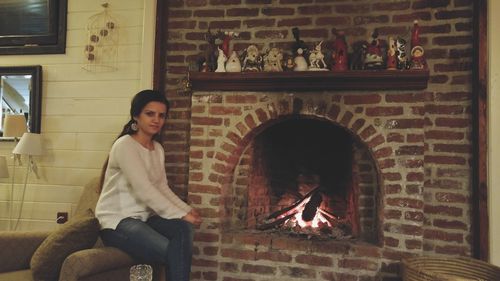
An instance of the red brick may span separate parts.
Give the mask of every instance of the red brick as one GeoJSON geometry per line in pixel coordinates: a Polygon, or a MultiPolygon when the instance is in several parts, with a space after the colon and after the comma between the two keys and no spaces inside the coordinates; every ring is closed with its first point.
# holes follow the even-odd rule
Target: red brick
{"type": "Polygon", "coordinates": [[[402,134],[398,133],[389,133],[387,137],[387,142],[404,142],[404,136],[402,134]]]}
{"type": "Polygon", "coordinates": [[[463,165],[466,164],[466,160],[464,157],[452,156],[436,156],[426,155],[428,156],[424,156],[424,160],[426,163],[443,164],[459,165],[463,165]]]}
{"type": "MultiPolygon", "coordinates": [[[[415,20],[421,20],[428,21],[432,19],[430,12],[424,11],[426,12],[415,12],[408,14],[402,14],[394,15],[392,18],[392,22],[396,23],[405,22],[412,22],[415,20]]],[[[427,49],[426,51],[426,57],[427,55],[427,49]]]]}
{"type": "Polygon", "coordinates": [[[256,255],[256,259],[259,260],[266,260],[278,262],[289,262],[292,260],[292,256],[288,254],[287,253],[274,251],[275,252],[257,252],[256,255]]]}
{"type": "Polygon", "coordinates": [[[389,16],[385,15],[379,15],[375,16],[369,15],[365,15],[361,16],[358,16],[354,17],[354,24],[357,25],[363,25],[375,23],[388,23],[389,21],[389,16]]]}
{"type": "Polygon", "coordinates": [[[260,27],[273,27],[275,24],[275,19],[251,19],[249,20],[245,20],[243,21],[243,25],[247,25],[245,26],[249,28],[260,27]]]}
{"type": "Polygon", "coordinates": [[[379,162],[379,168],[382,170],[387,168],[391,168],[396,166],[395,160],[393,159],[385,159],[380,161],[379,162]]]}
{"type": "Polygon", "coordinates": [[[423,155],[424,151],[424,147],[419,145],[415,145],[411,146],[408,145],[404,146],[400,146],[396,151],[396,155],[423,155]]]}
{"type": "Polygon", "coordinates": [[[392,148],[390,147],[384,147],[374,152],[374,156],[377,158],[382,158],[390,156],[392,153],[392,148]]]}
{"type": "Polygon", "coordinates": [[[440,127],[459,128],[466,128],[470,126],[470,120],[467,118],[446,118],[442,117],[440,118],[436,118],[435,123],[435,125],[440,127]]]}
{"type": "Polygon", "coordinates": [[[344,104],[350,105],[365,104],[375,104],[380,102],[381,100],[381,96],[376,94],[369,94],[367,95],[354,95],[344,96],[344,104]]]}
{"type": "Polygon", "coordinates": [[[346,25],[350,24],[351,20],[351,18],[349,17],[320,17],[316,20],[315,24],[318,26],[326,25],[330,26],[341,25],[346,25]]]}
{"type": "Polygon", "coordinates": [[[404,218],[407,220],[420,222],[424,220],[424,213],[422,212],[406,211],[404,214],[404,218]]]}
{"type": "Polygon", "coordinates": [[[386,204],[390,206],[393,206],[405,208],[422,209],[424,205],[423,201],[417,199],[405,198],[387,198],[386,200],[386,204]]]}
{"type": "Polygon", "coordinates": [[[278,21],[277,26],[279,27],[281,27],[286,26],[284,27],[291,26],[298,26],[311,25],[312,23],[312,19],[310,18],[295,18],[291,19],[282,19],[278,21]]]}
{"type": "Polygon", "coordinates": [[[461,189],[463,184],[459,181],[452,179],[432,179],[434,180],[429,180],[425,181],[425,187],[427,188],[431,188],[450,189],[461,189]]]}
{"type": "Polygon", "coordinates": [[[314,15],[314,16],[322,14],[331,14],[332,12],[332,7],[329,5],[314,5],[310,6],[299,6],[297,9],[298,13],[302,15],[314,15]]]}
{"type": "Polygon", "coordinates": [[[254,17],[259,15],[259,9],[257,8],[232,8],[226,10],[226,16],[231,17],[254,17]]]}
{"type": "Polygon", "coordinates": [[[387,94],[385,98],[386,102],[406,103],[412,103],[421,102],[425,100],[425,96],[421,93],[416,93],[412,94],[387,94]]]}
{"type": "Polygon", "coordinates": [[[465,246],[456,246],[449,245],[445,246],[436,246],[435,248],[435,252],[438,254],[445,254],[450,256],[454,256],[458,255],[463,256],[468,256],[470,255],[469,250],[469,248],[465,246]]]}
{"type": "Polygon", "coordinates": [[[454,220],[434,219],[433,222],[433,226],[441,228],[452,229],[456,229],[467,230],[468,226],[462,221],[454,220]]]}
{"type": "Polygon", "coordinates": [[[412,9],[416,9],[435,8],[443,8],[448,6],[449,4],[450,6],[450,0],[421,0],[414,2],[412,5],[412,9]]]}
{"type": "Polygon", "coordinates": [[[228,20],[224,21],[211,21],[209,24],[209,28],[214,29],[220,29],[224,30],[229,29],[240,29],[241,27],[241,21],[239,20],[228,20]]]}
{"type": "Polygon", "coordinates": [[[472,36],[438,36],[433,38],[432,43],[433,45],[444,46],[456,45],[467,44],[471,44],[473,39],[472,36]]]}
{"type": "Polygon", "coordinates": [[[305,264],[313,266],[329,266],[329,267],[333,266],[333,261],[331,257],[313,255],[307,254],[309,255],[301,254],[303,255],[298,255],[295,257],[295,261],[300,264],[305,264]]]}
{"type": "Polygon", "coordinates": [[[421,249],[422,247],[422,241],[420,240],[405,240],[405,242],[406,248],[411,250],[414,249],[421,249]]]}
{"type": "Polygon", "coordinates": [[[371,11],[369,5],[361,4],[340,4],[335,6],[335,10],[337,13],[346,14],[366,14],[371,11]]]}
{"type": "Polygon", "coordinates": [[[402,216],[402,212],[398,210],[384,210],[384,218],[387,219],[400,219],[402,216]]]}
{"type": "Polygon", "coordinates": [[[468,198],[465,196],[461,194],[451,193],[439,192],[437,193],[436,193],[435,197],[438,202],[457,203],[464,203],[468,202],[468,198]]]}
{"type": "Polygon", "coordinates": [[[459,233],[451,233],[447,231],[437,230],[431,229],[427,229],[425,230],[424,231],[424,238],[427,239],[444,241],[448,242],[452,242],[463,243],[464,239],[463,234],[459,233]]]}
{"type": "Polygon", "coordinates": [[[208,2],[207,0],[186,0],[185,3],[187,7],[193,7],[206,6],[208,2]]]}
{"type": "Polygon", "coordinates": [[[363,119],[357,119],[351,126],[351,130],[356,133],[357,132],[358,132],[361,127],[365,124],[365,120],[363,119]]]}
{"type": "Polygon", "coordinates": [[[471,153],[472,151],[472,147],[471,145],[461,144],[434,144],[433,147],[434,147],[434,151],[439,152],[444,152],[463,153],[471,153]]]}
{"type": "Polygon", "coordinates": [[[464,133],[462,132],[442,131],[443,130],[430,130],[425,132],[425,137],[426,139],[445,140],[460,140],[464,139],[464,133]]]}
{"type": "Polygon", "coordinates": [[[242,272],[245,272],[258,274],[263,275],[276,275],[276,267],[272,266],[259,265],[243,264],[242,268],[242,272]]]}
{"type": "Polygon", "coordinates": [[[366,115],[369,116],[393,116],[402,115],[403,113],[403,107],[395,107],[382,106],[378,107],[370,107],[366,108],[366,115]]]}
{"type": "Polygon", "coordinates": [[[353,116],[353,113],[352,113],[348,111],[346,111],[343,116],[339,122],[346,127],[347,127],[353,116]]]}
{"type": "Polygon", "coordinates": [[[399,245],[399,240],[395,238],[389,237],[385,237],[384,239],[384,243],[386,246],[393,247],[398,247],[399,245]]]}
{"type": "Polygon", "coordinates": [[[383,173],[382,176],[384,180],[391,181],[397,181],[402,179],[401,174],[399,173],[383,173]]]}
{"type": "Polygon", "coordinates": [[[206,9],[202,10],[196,10],[193,12],[193,16],[196,17],[224,17],[224,10],[216,9],[206,9]]]}
{"type": "Polygon", "coordinates": [[[360,270],[365,270],[376,271],[378,268],[378,264],[375,262],[369,260],[363,259],[352,259],[344,258],[338,261],[338,265],[340,268],[344,268],[360,270]]]}
{"type": "Polygon", "coordinates": [[[267,8],[262,8],[261,11],[262,14],[268,16],[285,16],[294,15],[295,11],[293,8],[281,8],[269,7],[265,7],[267,8]]]}
{"type": "Polygon", "coordinates": [[[389,124],[390,129],[406,129],[419,128],[423,128],[424,123],[424,119],[394,119],[389,121],[390,125],[389,124]]]}
{"type": "Polygon", "coordinates": [[[255,251],[251,250],[243,250],[231,249],[227,249],[223,248],[222,250],[221,248],[221,255],[222,257],[226,257],[238,260],[254,260],[255,258],[255,251]]]}
{"type": "Polygon", "coordinates": [[[386,185],[384,189],[386,195],[387,194],[397,194],[401,193],[402,187],[401,189],[401,185],[397,184],[388,184],[390,185],[386,185]]]}
{"type": "Polygon", "coordinates": [[[467,9],[463,10],[445,10],[437,11],[435,14],[436,19],[443,19],[472,18],[473,14],[473,13],[472,9],[467,9]]]}

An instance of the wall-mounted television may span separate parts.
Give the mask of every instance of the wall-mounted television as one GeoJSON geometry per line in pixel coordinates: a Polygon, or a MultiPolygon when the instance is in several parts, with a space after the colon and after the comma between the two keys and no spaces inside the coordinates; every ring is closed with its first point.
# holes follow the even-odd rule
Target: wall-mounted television
{"type": "Polygon", "coordinates": [[[50,54],[65,53],[66,41],[67,0],[0,0],[0,55],[41,54],[50,54]]]}

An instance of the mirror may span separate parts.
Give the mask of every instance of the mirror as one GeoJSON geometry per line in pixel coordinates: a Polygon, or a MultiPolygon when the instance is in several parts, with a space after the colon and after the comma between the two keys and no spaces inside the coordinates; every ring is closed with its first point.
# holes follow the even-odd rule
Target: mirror
{"type": "Polygon", "coordinates": [[[41,89],[42,77],[42,67],[38,65],[34,66],[10,66],[6,67],[0,66],[0,97],[2,110],[0,113],[1,118],[0,129],[3,137],[4,124],[5,116],[14,114],[19,115],[24,115],[29,132],[36,133],[40,133],[41,115],[41,99],[42,93],[41,89]]]}

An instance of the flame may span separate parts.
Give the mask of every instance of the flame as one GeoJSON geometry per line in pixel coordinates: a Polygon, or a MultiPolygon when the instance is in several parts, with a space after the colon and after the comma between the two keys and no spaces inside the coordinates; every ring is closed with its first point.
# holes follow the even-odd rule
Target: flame
{"type": "Polygon", "coordinates": [[[309,222],[302,219],[302,214],[304,210],[306,204],[311,200],[311,196],[299,204],[296,208],[282,214],[277,218],[282,218],[290,214],[295,211],[298,211],[293,217],[284,222],[285,225],[290,225],[290,224],[294,227],[298,225],[302,228],[308,227],[317,228],[320,226],[320,223],[325,224],[329,227],[332,227],[332,225],[325,216],[331,216],[318,207],[315,214],[314,218],[309,222]]]}

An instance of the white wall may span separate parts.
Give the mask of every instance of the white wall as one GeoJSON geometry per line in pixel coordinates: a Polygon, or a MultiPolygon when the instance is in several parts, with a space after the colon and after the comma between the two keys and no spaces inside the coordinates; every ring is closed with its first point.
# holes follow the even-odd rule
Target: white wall
{"type": "MultiPolygon", "coordinates": [[[[66,54],[0,56],[0,65],[43,65],[43,88],[41,130],[45,151],[43,156],[36,159],[39,167],[40,180],[33,175],[29,177],[27,192],[19,229],[50,229],[55,227],[56,212],[71,212],[84,184],[92,178],[99,175],[101,166],[114,139],[128,118],[130,99],[138,90],[151,85],[152,60],[148,59],[153,49],[155,9],[155,0],[84,0],[69,0],[66,50],[66,54]],[[109,2],[109,11],[117,21],[119,36],[117,71],[104,73],[92,73],[81,68],[84,63],[84,47],[87,41],[87,33],[85,29],[89,17],[104,10],[100,5],[105,2],[109,2]]],[[[11,179],[1,179],[0,184],[0,229],[7,229],[9,213],[9,192],[11,179]]],[[[19,209],[23,178],[26,166],[16,168],[15,189],[15,212],[19,209]]],[[[0,147],[0,155],[10,156],[15,143],[1,142],[0,147]]],[[[8,158],[11,176],[12,176],[12,158],[8,158]]]]}
{"type": "Polygon", "coordinates": [[[489,201],[489,217],[490,233],[489,237],[490,241],[490,262],[496,265],[500,266],[500,242],[498,238],[500,235],[500,174],[500,96],[500,35],[498,31],[500,24],[500,17],[497,16],[500,12],[500,1],[496,0],[488,0],[488,33],[489,63],[488,114],[488,130],[489,134],[488,141],[488,161],[489,167],[488,171],[489,177],[488,187],[489,201]]]}

